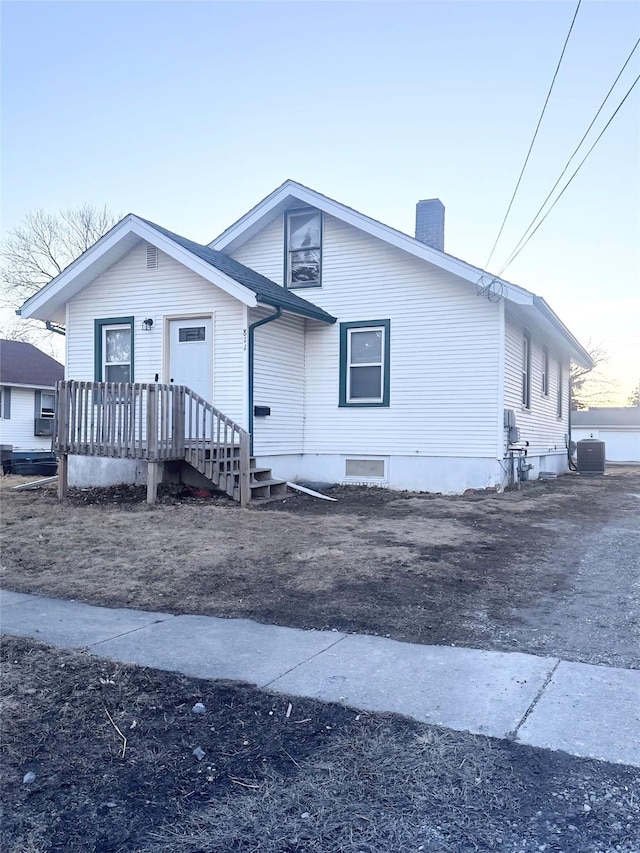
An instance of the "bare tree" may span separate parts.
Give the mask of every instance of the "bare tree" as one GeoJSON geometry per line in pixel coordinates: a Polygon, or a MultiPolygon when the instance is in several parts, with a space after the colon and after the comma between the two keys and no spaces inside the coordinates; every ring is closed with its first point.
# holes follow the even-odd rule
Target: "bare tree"
{"type": "MultiPolygon", "coordinates": [[[[15,310],[103,236],[119,220],[105,207],[100,208],[86,203],[74,208],[52,214],[40,209],[27,213],[20,225],[10,231],[1,250],[0,282],[3,307],[15,310]]],[[[31,341],[35,329],[43,330],[36,324],[24,320],[25,337],[31,341]]],[[[1,331],[5,335],[22,333],[12,331],[12,324],[3,323],[1,331]]]]}
{"type": "Polygon", "coordinates": [[[631,394],[628,399],[628,406],[640,406],[640,380],[639,380],[631,394]]]}
{"type": "Polygon", "coordinates": [[[602,374],[599,369],[608,359],[608,353],[603,345],[589,340],[585,348],[591,357],[595,366],[591,369],[572,362],[570,374],[571,406],[573,410],[585,409],[591,406],[605,405],[615,387],[616,383],[602,374]]]}

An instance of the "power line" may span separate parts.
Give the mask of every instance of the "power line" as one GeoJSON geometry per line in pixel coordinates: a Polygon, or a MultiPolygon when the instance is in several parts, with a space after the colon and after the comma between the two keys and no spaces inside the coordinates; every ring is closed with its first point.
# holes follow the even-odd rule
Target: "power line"
{"type": "Polygon", "coordinates": [[[518,190],[533,147],[555,83],[574,24],[581,4],[582,0],[578,0],[578,2],[570,27],[565,40],[559,60],[552,79],[536,128],[510,202],[490,254],[485,265],[486,270],[492,258],[504,228],[518,190]]]}
{"type": "Polygon", "coordinates": [[[588,151],[551,206],[523,244],[512,256],[509,260],[508,264],[503,267],[500,274],[506,269],[506,266],[511,264],[524,248],[546,219],[578,173],[582,166],[593,150],[601,138],[624,103],[640,80],[640,74],[635,80],[614,112],[588,151]]]}
{"type": "Polygon", "coordinates": [[[597,111],[591,122],[584,133],[580,141],[569,158],[558,178],[541,205],[523,234],[506,262],[498,272],[498,276],[502,275],[505,269],[509,266],[523,242],[535,224],[537,219],[568,169],[572,161],[581,147],[586,138],[601,112],[640,43],[640,39],[638,39],[635,44],[597,111]]]}

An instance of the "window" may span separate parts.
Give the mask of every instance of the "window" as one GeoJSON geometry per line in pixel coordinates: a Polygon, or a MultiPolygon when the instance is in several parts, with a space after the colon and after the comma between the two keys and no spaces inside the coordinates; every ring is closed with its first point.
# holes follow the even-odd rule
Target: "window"
{"type": "Polygon", "coordinates": [[[530,408],[530,383],[531,361],[531,335],[526,331],[523,336],[522,353],[522,405],[526,408],[530,408]]]}
{"type": "Polygon", "coordinates": [[[390,324],[388,320],[346,323],[340,323],[340,389],[339,406],[382,407],[389,407],[390,352],[389,337],[390,324]]]}
{"type": "Polygon", "coordinates": [[[0,387],[0,418],[5,419],[11,419],[11,387],[0,387]]]}
{"type": "Polygon", "coordinates": [[[40,395],[39,411],[36,417],[49,418],[55,418],[55,392],[46,392],[42,391],[40,395]]]}
{"type": "Polygon", "coordinates": [[[563,385],[564,379],[563,374],[563,370],[561,361],[558,361],[557,366],[558,376],[557,399],[557,417],[562,419],[563,415],[563,385]]]}
{"type": "Polygon", "coordinates": [[[179,342],[185,343],[198,342],[206,341],[206,327],[202,326],[196,327],[187,327],[179,329],[179,342]]]}
{"type": "Polygon", "coordinates": [[[56,396],[54,391],[34,390],[34,436],[53,436],[55,413],[55,406],[56,396]]]}
{"type": "Polygon", "coordinates": [[[385,480],[385,459],[381,458],[377,459],[369,458],[349,458],[345,460],[345,478],[358,481],[369,480],[385,480]]]}
{"type": "Polygon", "coordinates": [[[321,286],[321,274],[322,216],[321,212],[316,210],[303,209],[285,213],[285,257],[285,286],[289,288],[321,286]]]}
{"type": "Polygon", "coordinates": [[[549,395],[549,351],[546,345],[543,349],[541,387],[542,395],[546,397],[549,395]]]}
{"type": "Polygon", "coordinates": [[[134,376],[133,317],[102,319],[95,321],[95,375],[96,381],[131,383],[134,376]]]}

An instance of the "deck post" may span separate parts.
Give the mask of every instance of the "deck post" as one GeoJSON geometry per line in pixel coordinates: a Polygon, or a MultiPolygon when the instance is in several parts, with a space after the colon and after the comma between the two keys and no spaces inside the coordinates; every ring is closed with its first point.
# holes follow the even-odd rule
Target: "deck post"
{"type": "Polygon", "coordinates": [[[157,496],[158,485],[160,481],[161,463],[157,462],[148,462],[147,469],[147,504],[153,504],[156,502],[157,496]]]}
{"type": "Polygon", "coordinates": [[[239,479],[240,495],[240,503],[242,507],[248,506],[250,499],[250,435],[243,431],[240,435],[240,475],[239,479]]]}
{"type": "Polygon", "coordinates": [[[68,482],[68,454],[64,453],[59,456],[58,461],[58,498],[61,500],[67,496],[68,482]]]}
{"type": "Polygon", "coordinates": [[[147,459],[153,461],[157,460],[158,450],[158,433],[157,400],[156,391],[157,393],[157,385],[150,383],[147,387],[147,428],[146,432],[147,452],[147,459]]]}

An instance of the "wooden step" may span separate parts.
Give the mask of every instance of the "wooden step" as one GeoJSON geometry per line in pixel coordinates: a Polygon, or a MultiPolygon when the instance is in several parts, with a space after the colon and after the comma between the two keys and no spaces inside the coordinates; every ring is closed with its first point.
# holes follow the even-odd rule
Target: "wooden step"
{"type": "MultiPolygon", "coordinates": [[[[186,448],[185,460],[208,479],[219,490],[225,492],[235,500],[240,501],[240,479],[239,460],[233,453],[217,461],[207,452],[204,459],[186,448]]],[[[249,479],[250,501],[256,503],[260,503],[284,498],[289,493],[286,481],[273,476],[271,467],[258,466],[255,457],[250,457],[249,479]]]]}

